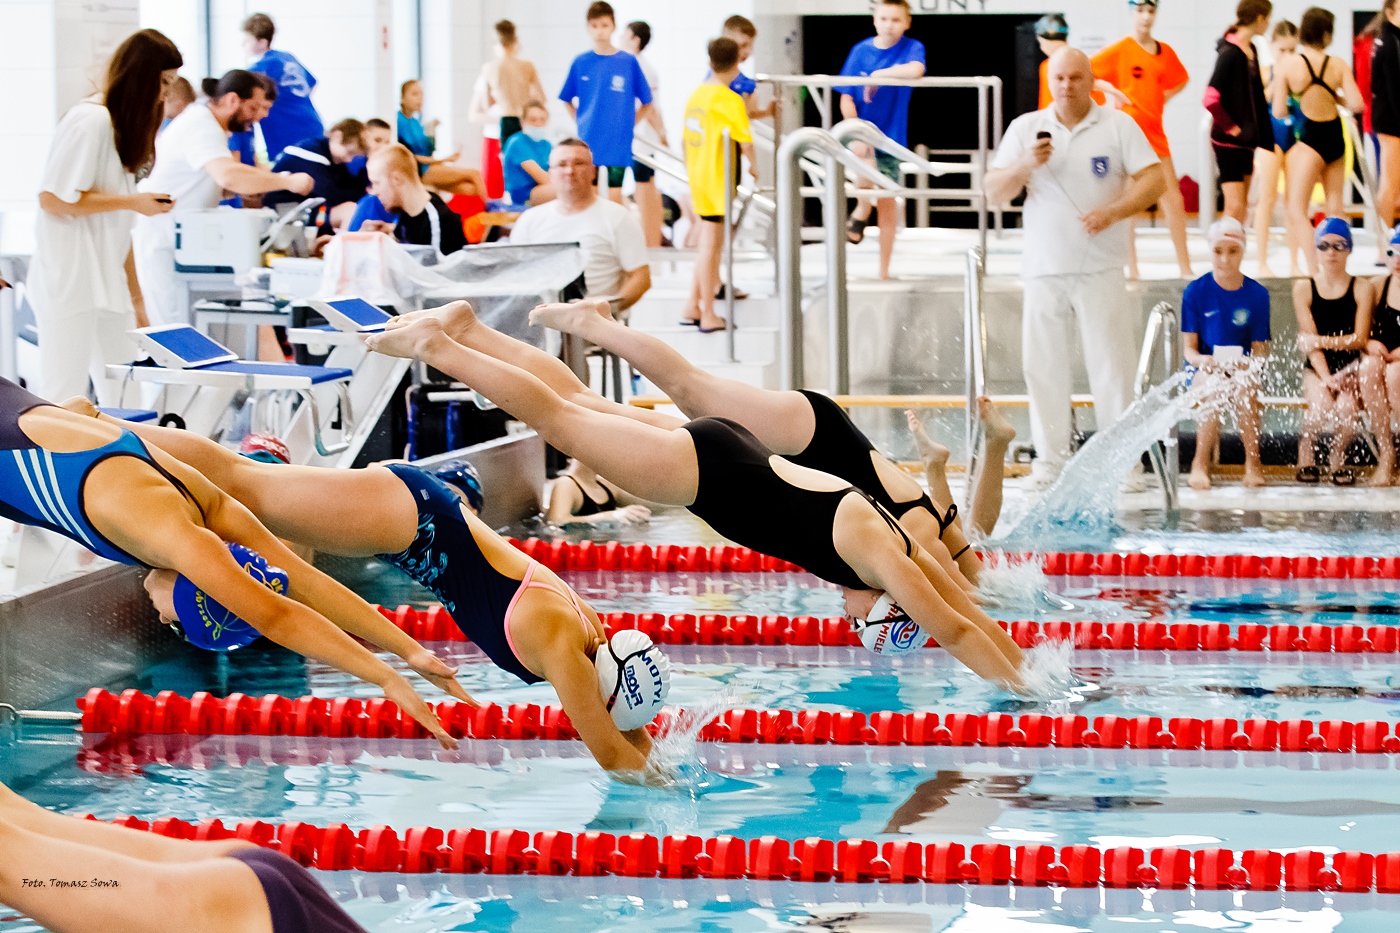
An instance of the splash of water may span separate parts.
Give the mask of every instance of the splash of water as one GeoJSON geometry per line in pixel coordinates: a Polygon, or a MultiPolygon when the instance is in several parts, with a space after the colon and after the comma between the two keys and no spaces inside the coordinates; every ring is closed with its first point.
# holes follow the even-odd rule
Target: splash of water
{"type": "Polygon", "coordinates": [[[678,711],[672,710],[662,721],[643,770],[612,772],[614,779],[624,783],[695,793],[702,789],[708,775],[699,758],[698,737],[703,727],[730,709],[736,708],[757,696],[751,691],[744,691],[733,685],[726,685],[704,702],[694,707],[678,711]]]}
{"type": "Polygon", "coordinates": [[[1123,478],[1153,442],[1162,438],[1200,401],[1203,393],[1199,388],[1181,392],[1187,375],[1177,372],[1134,403],[1117,422],[1096,432],[1066,467],[1055,484],[1002,540],[1042,547],[1049,538],[1069,536],[1103,541],[1117,531],[1113,518],[1116,494],[1123,478]]]}

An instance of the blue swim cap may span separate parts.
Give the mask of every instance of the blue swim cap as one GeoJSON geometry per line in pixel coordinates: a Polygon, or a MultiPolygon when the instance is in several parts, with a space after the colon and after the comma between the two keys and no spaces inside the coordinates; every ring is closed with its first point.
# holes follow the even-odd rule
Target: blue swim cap
{"type": "Polygon", "coordinates": [[[470,462],[464,460],[438,470],[433,474],[437,479],[454,487],[463,493],[472,509],[479,513],[484,505],[484,493],[478,472],[470,462]]]}
{"type": "MultiPolygon", "coordinates": [[[[233,651],[250,643],[260,637],[260,633],[248,623],[231,612],[181,574],[177,576],[173,592],[173,600],[179,626],[176,630],[191,645],[205,650],[224,652],[233,651]]],[[[275,593],[286,595],[289,590],[289,576],[282,568],[273,567],[258,553],[236,543],[227,543],[228,550],[248,574],[275,593]]]]}
{"type": "Polygon", "coordinates": [[[1329,217],[1317,226],[1315,233],[1315,245],[1321,242],[1325,236],[1337,236],[1343,238],[1349,247],[1354,245],[1350,224],[1342,217],[1329,217]]]}
{"type": "Polygon", "coordinates": [[[1053,40],[1066,40],[1069,33],[1068,25],[1062,14],[1050,13],[1042,16],[1035,23],[1035,32],[1038,37],[1053,40]]]}
{"type": "Polygon", "coordinates": [[[1398,225],[1390,237],[1388,243],[1392,246],[1400,245],[1400,225],[1398,225]]]}

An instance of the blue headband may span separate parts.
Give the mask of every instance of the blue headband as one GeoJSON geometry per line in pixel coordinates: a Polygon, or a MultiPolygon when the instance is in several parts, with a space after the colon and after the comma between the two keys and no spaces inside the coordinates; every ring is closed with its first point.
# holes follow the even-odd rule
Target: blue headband
{"type": "Polygon", "coordinates": [[[1389,240],[1389,244],[1393,246],[1396,245],[1400,245],[1400,226],[1398,226],[1392,234],[1389,240]]]}
{"type": "MultiPolygon", "coordinates": [[[[193,646],[210,651],[227,652],[245,646],[261,636],[249,623],[230,612],[182,574],[177,576],[173,592],[173,600],[179,626],[177,632],[193,646]]],[[[270,566],[260,554],[236,543],[228,543],[227,548],[246,573],[275,593],[286,595],[289,589],[289,575],[282,569],[270,566]]]]}
{"type": "Polygon", "coordinates": [[[1353,245],[1353,239],[1350,225],[1345,219],[1338,217],[1328,217],[1316,228],[1315,239],[1315,245],[1321,243],[1325,236],[1337,236],[1343,238],[1349,247],[1353,245]]]}

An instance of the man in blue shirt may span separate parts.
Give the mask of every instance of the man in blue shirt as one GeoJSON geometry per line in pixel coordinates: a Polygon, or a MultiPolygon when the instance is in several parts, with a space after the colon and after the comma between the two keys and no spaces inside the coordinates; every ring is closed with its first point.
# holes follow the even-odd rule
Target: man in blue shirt
{"type": "Polygon", "coordinates": [[[1240,271],[1246,240],[1245,229],[1236,219],[1226,217],[1211,226],[1207,237],[1212,253],[1212,272],[1189,284],[1183,296],[1181,326],[1185,364],[1193,390],[1201,393],[1195,454],[1190,475],[1190,487],[1201,491],[1211,488],[1211,468],[1217,452],[1222,412],[1234,410],[1245,449],[1244,486],[1256,488],[1265,484],[1260,458],[1260,368],[1251,361],[1268,355],[1270,338],[1270,297],[1266,288],[1240,271]]]}
{"type": "MultiPolygon", "coordinates": [[[[359,199],[354,213],[346,229],[350,232],[356,232],[360,230],[365,221],[396,222],[396,215],[387,209],[374,193],[368,193],[359,199]]],[[[372,118],[365,122],[362,136],[366,157],[372,156],[395,141],[393,130],[387,122],[378,118],[372,118]]]]}
{"type": "Polygon", "coordinates": [[[573,61],[559,96],[577,122],[579,135],[592,150],[595,167],[606,167],[609,196],[615,202],[622,203],[621,188],[627,168],[632,165],[632,140],[636,124],[647,118],[653,102],[650,87],[636,58],[612,45],[611,37],[615,29],[615,15],[609,3],[599,0],[588,7],[587,26],[594,48],[580,55],[573,61]]]}
{"type": "Polygon", "coordinates": [[[285,148],[304,139],[324,136],[322,119],[311,101],[311,94],[316,84],[314,76],[290,53],[271,49],[275,27],[272,19],[264,13],[254,13],[243,22],[245,52],[256,60],[248,70],[266,75],[277,85],[278,96],[271,111],[260,125],[269,160],[275,162],[285,148]]]}
{"type": "MultiPolygon", "coordinates": [[[[877,36],[858,43],[850,53],[840,74],[885,78],[918,79],[925,75],[925,50],[922,43],[904,35],[912,25],[912,13],[907,0],[879,0],[873,14],[877,36]]],[[[852,86],[838,88],[842,116],[847,119],[859,118],[871,122],[895,142],[907,146],[908,107],[913,88],[893,86],[852,86]]],[[[880,278],[888,279],[897,226],[899,203],[895,198],[881,198],[877,209],[880,234],[880,278]]],[[[848,222],[851,243],[861,243],[872,208],[872,201],[861,199],[848,222]]],[[[887,153],[878,151],[873,154],[880,172],[902,185],[900,159],[887,153]]],[[[853,143],[853,150],[868,158],[869,147],[853,143]]]]}

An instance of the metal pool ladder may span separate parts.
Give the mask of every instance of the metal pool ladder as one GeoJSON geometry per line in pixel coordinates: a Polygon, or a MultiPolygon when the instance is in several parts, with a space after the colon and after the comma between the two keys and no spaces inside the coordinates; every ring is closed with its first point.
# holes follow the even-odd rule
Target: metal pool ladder
{"type": "MultiPolygon", "coordinates": [[[[1179,320],[1176,310],[1167,302],[1159,302],[1149,314],[1140,356],[1134,393],[1138,400],[1152,388],[1152,366],[1156,349],[1160,347],[1166,378],[1181,368],[1181,341],[1179,320]]],[[[1160,481],[1164,499],[1164,508],[1168,516],[1175,516],[1179,510],[1178,495],[1179,465],[1178,427],[1173,424],[1166,439],[1152,443],[1149,453],[1153,468],[1160,481]]]]}

